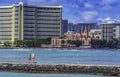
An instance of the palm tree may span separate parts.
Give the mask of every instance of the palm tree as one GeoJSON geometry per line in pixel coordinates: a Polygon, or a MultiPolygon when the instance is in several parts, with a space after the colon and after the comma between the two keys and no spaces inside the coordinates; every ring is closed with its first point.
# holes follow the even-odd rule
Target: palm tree
{"type": "Polygon", "coordinates": [[[7,41],[5,41],[4,44],[4,46],[10,47],[11,46],[11,42],[7,41]]]}

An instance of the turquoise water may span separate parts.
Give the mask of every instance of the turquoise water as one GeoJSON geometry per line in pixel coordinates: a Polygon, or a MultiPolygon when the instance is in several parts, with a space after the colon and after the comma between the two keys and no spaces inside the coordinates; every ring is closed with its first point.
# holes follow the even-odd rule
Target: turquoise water
{"type": "Polygon", "coordinates": [[[100,76],[92,75],[78,74],[38,74],[24,73],[18,73],[4,72],[0,72],[0,77],[113,77],[111,76],[100,76]]]}
{"type": "MultiPolygon", "coordinates": [[[[28,56],[30,53],[34,53],[36,57],[35,59],[37,63],[46,64],[101,64],[114,65],[112,64],[116,65],[120,65],[120,50],[104,50],[106,49],[102,50],[89,49],[79,50],[73,50],[61,49],[63,50],[57,49],[0,49],[0,62],[15,62],[20,63],[18,62],[22,63],[21,62],[27,63],[28,61],[28,56]]],[[[18,73],[4,72],[0,72],[0,77],[111,77],[109,76],[98,76],[94,75],[80,74],[39,74],[23,73],[18,73]]]]}
{"type": "Polygon", "coordinates": [[[31,53],[35,53],[36,57],[36,61],[37,63],[46,64],[107,64],[111,65],[112,64],[116,65],[120,65],[120,50],[97,50],[93,49],[77,50],[71,50],[63,49],[65,50],[53,49],[0,49],[0,62],[22,62],[27,63],[28,61],[28,55],[31,53]]]}

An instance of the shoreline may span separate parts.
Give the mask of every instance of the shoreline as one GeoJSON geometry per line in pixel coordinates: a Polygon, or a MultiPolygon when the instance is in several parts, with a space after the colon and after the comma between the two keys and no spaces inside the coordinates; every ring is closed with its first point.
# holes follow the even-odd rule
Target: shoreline
{"type": "Polygon", "coordinates": [[[9,47],[10,48],[0,48],[1,49],[55,49],[66,50],[64,49],[71,50],[83,50],[87,49],[94,50],[118,50],[120,49],[116,49],[104,48],[68,48],[70,47],[66,48],[61,48],[57,47],[59,48],[53,47],[38,47],[40,48],[36,47],[37,48],[33,47],[22,47],[24,48],[20,47],[22,48],[18,47],[13,48],[9,47]]]}

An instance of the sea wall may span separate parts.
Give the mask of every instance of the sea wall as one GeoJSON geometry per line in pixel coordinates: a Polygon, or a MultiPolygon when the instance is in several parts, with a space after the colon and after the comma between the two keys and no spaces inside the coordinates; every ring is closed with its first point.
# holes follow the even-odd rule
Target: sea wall
{"type": "Polygon", "coordinates": [[[0,71],[8,71],[19,72],[23,72],[38,73],[80,73],[95,74],[103,75],[116,76],[120,76],[120,66],[118,65],[119,66],[105,65],[91,65],[75,64],[55,64],[57,65],[53,64],[31,64],[27,63],[29,64],[14,63],[0,63],[0,71]]]}

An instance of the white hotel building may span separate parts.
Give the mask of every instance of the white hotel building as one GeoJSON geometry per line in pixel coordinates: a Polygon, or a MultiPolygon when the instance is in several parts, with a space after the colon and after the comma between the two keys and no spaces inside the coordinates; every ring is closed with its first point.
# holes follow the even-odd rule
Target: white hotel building
{"type": "Polygon", "coordinates": [[[50,37],[60,37],[61,35],[62,16],[62,6],[36,6],[28,5],[27,3],[19,2],[18,4],[14,4],[11,6],[0,6],[0,41],[10,41],[12,42],[16,40],[29,40],[38,39],[42,39],[50,37]]]}
{"type": "Polygon", "coordinates": [[[101,24],[102,30],[102,39],[104,39],[108,41],[109,41],[114,38],[116,39],[120,39],[120,23],[113,22],[115,23],[109,22],[111,23],[105,23],[101,24]]]}
{"type": "Polygon", "coordinates": [[[89,32],[89,36],[93,39],[102,39],[102,30],[100,29],[91,29],[89,32]]]}
{"type": "Polygon", "coordinates": [[[113,35],[114,33],[114,38],[119,39],[120,39],[120,24],[119,24],[115,26],[114,28],[114,32],[113,35]]]}

